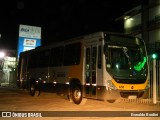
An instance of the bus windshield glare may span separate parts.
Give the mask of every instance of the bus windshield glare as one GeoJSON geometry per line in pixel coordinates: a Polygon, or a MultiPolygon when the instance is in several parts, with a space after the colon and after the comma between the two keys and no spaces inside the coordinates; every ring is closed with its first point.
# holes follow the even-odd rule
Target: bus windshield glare
{"type": "Polygon", "coordinates": [[[107,70],[110,74],[117,82],[123,79],[123,82],[126,83],[126,82],[123,78],[130,80],[136,79],[134,82],[135,83],[140,83],[145,81],[147,72],[147,60],[144,43],[143,42],[141,39],[132,37],[114,36],[110,36],[105,39],[105,49],[104,47],[106,58],[106,68],[107,70]],[[138,76],[138,79],[142,79],[141,80],[137,80],[137,78],[138,76]]]}

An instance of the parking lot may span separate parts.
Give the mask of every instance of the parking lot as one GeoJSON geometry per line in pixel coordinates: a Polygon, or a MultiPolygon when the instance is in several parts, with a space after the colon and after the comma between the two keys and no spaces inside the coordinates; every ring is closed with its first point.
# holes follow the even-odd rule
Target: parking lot
{"type": "Polygon", "coordinates": [[[38,119],[36,120],[43,119],[47,119],[45,120],[52,119],[50,120],[57,119],[76,119],[88,119],[117,119],[121,119],[125,120],[129,117],[132,119],[139,119],[139,116],[137,116],[137,110],[141,117],[145,120],[158,119],[160,118],[156,116],[157,113],[159,117],[160,112],[156,112],[156,111],[160,111],[160,106],[158,105],[146,104],[142,104],[134,102],[123,102],[109,103],[105,101],[96,100],[90,99],[88,99],[86,104],[82,105],[77,105],[71,102],[70,103],[66,96],[58,96],[57,94],[53,93],[44,93],[44,92],[38,97],[32,97],[30,96],[28,91],[26,90],[21,90],[17,88],[13,88],[1,87],[0,90],[0,108],[1,114],[6,111],[12,113],[12,118],[6,117],[5,118],[1,116],[0,120],[3,119],[22,119],[21,117],[28,117],[23,119],[38,119]],[[145,116],[144,118],[143,114],[149,113],[147,112],[153,111],[154,115],[151,117],[145,116]],[[13,112],[21,114],[18,117],[18,114],[13,114],[13,112]],[[33,116],[32,113],[36,113],[33,116]],[[27,114],[30,113],[32,114],[27,114]],[[39,118],[34,118],[37,117],[39,118]]]}

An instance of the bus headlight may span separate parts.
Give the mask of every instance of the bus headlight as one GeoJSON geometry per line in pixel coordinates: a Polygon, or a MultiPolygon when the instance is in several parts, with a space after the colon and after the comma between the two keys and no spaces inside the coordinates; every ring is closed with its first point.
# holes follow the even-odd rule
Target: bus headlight
{"type": "Polygon", "coordinates": [[[117,90],[117,89],[114,85],[111,80],[107,80],[106,83],[106,88],[107,92],[109,90],[117,90]]]}

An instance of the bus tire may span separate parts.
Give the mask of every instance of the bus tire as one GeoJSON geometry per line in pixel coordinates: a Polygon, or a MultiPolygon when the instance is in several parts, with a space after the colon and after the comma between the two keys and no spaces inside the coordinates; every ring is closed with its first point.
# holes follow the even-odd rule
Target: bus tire
{"type": "Polygon", "coordinates": [[[30,95],[36,97],[38,97],[40,95],[40,91],[36,89],[36,84],[35,83],[31,83],[30,88],[30,95]]]}
{"type": "Polygon", "coordinates": [[[71,97],[72,99],[75,104],[80,104],[82,101],[82,91],[80,85],[76,85],[72,87],[72,91],[71,94],[72,92],[71,97]]]}

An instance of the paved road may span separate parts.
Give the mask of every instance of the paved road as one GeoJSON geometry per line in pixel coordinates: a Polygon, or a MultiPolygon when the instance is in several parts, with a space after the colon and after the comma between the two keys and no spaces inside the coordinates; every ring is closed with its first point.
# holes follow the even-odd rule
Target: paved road
{"type": "MultiPolygon", "coordinates": [[[[23,119],[29,120],[27,119],[40,120],[45,120],[43,119],[50,120],[59,120],[74,119],[78,120],[83,119],[87,120],[90,119],[94,120],[98,119],[103,120],[110,119],[115,120],[117,119],[128,120],[128,117],[130,117],[130,119],[137,120],[139,119],[144,120],[160,120],[160,117],[146,117],[146,114],[152,115],[156,116],[156,115],[160,116],[160,106],[143,104],[133,103],[135,102],[127,103],[120,103],[118,102],[114,103],[110,103],[103,101],[88,99],[86,104],[84,105],[76,105],[68,101],[68,99],[64,96],[57,96],[56,94],[52,93],[43,93],[38,97],[31,97],[28,92],[29,91],[23,90],[21,90],[14,88],[1,87],[0,90],[0,109],[1,115],[3,111],[3,115],[4,117],[6,115],[6,111],[12,114],[12,120],[21,120],[23,118],[21,118],[19,117],[37,116],[38,116],[38,118],[24,118],[23,119]],[[144,116],[142,117],[137,117],[137,115],[144,116]],[[75,119],[75,116],[79,116],[77,117],[75,119]],[[148,111],[152,111],[153,112],[148,112],[148,111]],[[43,117],[41,119],[40,116],[41,116],[43,117]]],[[[8,118],[4,118],[0,117],[0,120],[5,119],[10,119],[8,118]]]]}

